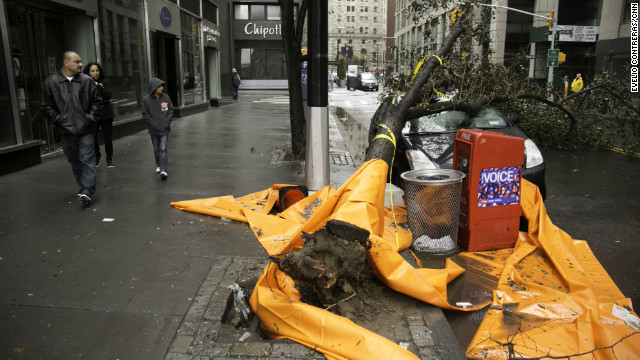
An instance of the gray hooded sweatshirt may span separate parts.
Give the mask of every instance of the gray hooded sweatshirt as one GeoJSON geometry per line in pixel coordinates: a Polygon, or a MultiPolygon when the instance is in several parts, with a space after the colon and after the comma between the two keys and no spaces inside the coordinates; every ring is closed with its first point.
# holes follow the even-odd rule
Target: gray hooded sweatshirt
{"type": "Polygon", "coordinates": [[[170,126],[173,114],[173,106],[169,96],[165,93],[161,93],[160,97],[156,98],[153,94],[158,87],[165,84],[165,82],[157,78],[151,78],[149,82],[149,94],[143,97],[142,106],[142,114],[144,119],[148,126],[148,131],[150,135],[168,135],[170,131],[170,126]]]}

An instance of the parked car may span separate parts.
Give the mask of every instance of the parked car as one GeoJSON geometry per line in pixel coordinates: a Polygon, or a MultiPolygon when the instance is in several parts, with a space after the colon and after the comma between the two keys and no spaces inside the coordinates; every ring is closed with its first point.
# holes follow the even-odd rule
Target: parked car
{"type": "Polygon", "coordinates": [[[366,91],[364,90],[378,91],[379,85],[377,79],[373,73],[366,72],[362,73],[359,73],[356,78],[356,89],[366,91]]]}
{"type": "MultiPolygon", "coordinates": [[[[517,120],[515,116],[507,117],[494,107],[486,107],[473,117],[461,111],[448,111],[425,116],[407,121],[402,131],[402,138],[397,140],[396,151],[392,172],[393,177],[392,182],[399,187],[403,187],[400,174],[406,171],[417,169],[451,169],[453,165],[453,153],[454,141],[457,131],[461,129],[475,129],[495,132],[525,139],[525,161],[522,172],[522,177],[538,186],[542,196],[546,198],[545,169],[545,163],[542,155],[536,144],[529,138],[516,126],[517,120]]],[[[369,134],[369,143],[376,134],[378,124],[384,120],[389,104],[388,100],[382,104],[373,116],[369,134]]]]}

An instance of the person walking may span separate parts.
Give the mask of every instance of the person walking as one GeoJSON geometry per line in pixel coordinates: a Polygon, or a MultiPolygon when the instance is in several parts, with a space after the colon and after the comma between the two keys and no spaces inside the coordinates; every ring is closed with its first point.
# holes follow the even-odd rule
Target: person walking
{"type": "Polygon", "coordinates": [[[583,81],[579,72],[576,76],[576,78],[572,81],[571,85],[571,89],[572,93],[576,93],[583,89],[583,81]]]}
{"type": "Polygon", "coordinates": [[[238,101],[238,90],[241,85],[241,82],[239,74],[237,72],[236,68],[232,68],[232,76],[233,96],[233,101],[236,102],[238,101]]]}
{"type": "Polygon", "coordinates": [[[565,75],[563,79],[564,89],[564,94],[563,98],[566,98],[568,94],[569,84],[569,80],[568,76],[565,75]]]}
{"type": "Polygon", "coordinates": [[[166,83],[160,79],[156,78],[151,78],[149,82],[149,94],[143,97],[142,115],[147,124],[153,147],[156,164],[156,173],[159,173],[162,180],[166,180],[168,176],[168,156],[167,152],[168,144],[168,137],[174,109],[170,98],[163,90],[166,83]]]}
{"type": "Polygon", "coordinates": [[[98,119],[94,139],[95,147],[94,145],[96,159],[95,162],[95,167],[99,166],[102,158],[98,138],[99,130],[102,129],[102,133],[106,156],[107,168],[114,168],[113,159],[112,130],[114,114],[110,101],[112,95],[112,91],[110,84],[102,67],[98,62],[90,62],[84,68],[83,73],[88,75],[93,78],[97,86],[102,101],[102,105],[97,113],[98,119]]]}
{"type": "Polygon", "coordinates": [[[40,109],[45,119],[54,125],[58,133],[63,150],[71,166],[77,185],[81,188],[76,195],[86,208],[91,205],[92,199],[96,189],[94,134],[97,120],[96,115],[102,101],[94,80],[90,77],[82,73],[82,61],[80,56],[72,51],[68,51],[63,54],[63,64],[61,70],[48,76],[43,82],[40,109]]]}

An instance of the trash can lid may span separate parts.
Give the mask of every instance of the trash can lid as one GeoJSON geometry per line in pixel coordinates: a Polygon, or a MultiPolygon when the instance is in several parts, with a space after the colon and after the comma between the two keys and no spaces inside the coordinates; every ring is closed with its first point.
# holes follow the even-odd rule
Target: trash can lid
{"type": "Polygon", "coordinates": [[[420,185],[444,185],[462,182],[465,176],[464,173],[457,170],[447,169],[426,169],[422,170],[413,170],[402,173],[401,178],[408,183],[420,185]]]}

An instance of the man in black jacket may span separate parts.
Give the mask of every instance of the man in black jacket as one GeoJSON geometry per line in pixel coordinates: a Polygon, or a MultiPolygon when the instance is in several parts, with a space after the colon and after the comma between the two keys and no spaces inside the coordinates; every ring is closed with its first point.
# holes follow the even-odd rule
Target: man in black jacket
{"type": "Polygon", "coordinates": [[[86,206],[91,205],[91,199],[96,189],[96,182],[94,140],[94,132],[97,120],[95,115],[101,105],[101,99],[94,81],[89,76],[82,73],[82,60],[78,54],[68,50],[63,56],[63,65],[60,71],[47,77],[43,83],[40,109],[44,117],[54,125],[58,132],[63,150],[72,168],[77,183],[80,189],[77,195],[80,201],[86,206]]]}
{"type": "Polygon", "coordinates": [[[241,82],[240,77],[235,68],[233,68],[232,71],[232,76],[233,96],[233,101],[236,102],[238,101],[238,89],[241,85],[241,82]]]}

